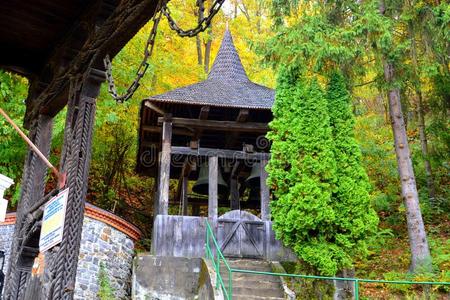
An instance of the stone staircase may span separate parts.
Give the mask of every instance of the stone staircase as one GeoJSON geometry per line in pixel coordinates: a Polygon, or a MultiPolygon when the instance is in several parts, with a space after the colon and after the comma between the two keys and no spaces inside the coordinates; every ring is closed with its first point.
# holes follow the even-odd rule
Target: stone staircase
{"type": "MultiPolygon", "coordinates": [[[[233,299],[240,300],[278,300],[285,299],[282,283],[279,277],[265,275],[261,275],[240,273],[233,273],[232,277],[233,299]]],[[[261,260],[239,259],[228,259],[228,262],[231,268],[249,270],[271,272],[272,270],[270,262],[261,260]]],[[[221,265],[221,275],[224,281],[225,286],[228,287],[228,272],[225,266],[221,265]]]]}

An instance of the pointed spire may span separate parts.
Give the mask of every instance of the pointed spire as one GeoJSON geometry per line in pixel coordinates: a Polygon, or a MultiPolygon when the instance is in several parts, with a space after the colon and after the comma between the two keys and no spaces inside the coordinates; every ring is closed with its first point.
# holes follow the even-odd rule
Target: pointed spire
{"type": "Polygon", "coordinates": [[[234,44],[232,36],[227,26],[220,48],[210,72],[208,76],[208,80],[217,81],[249,81],[244,68],[241,61],[234,44]]]}

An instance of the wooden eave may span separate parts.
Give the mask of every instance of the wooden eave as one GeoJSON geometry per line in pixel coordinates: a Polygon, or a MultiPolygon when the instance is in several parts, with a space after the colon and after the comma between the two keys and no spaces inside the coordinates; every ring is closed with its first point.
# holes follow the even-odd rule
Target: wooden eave
{"type": "Polygon", "coordinates": [[[69,79],[84,74],[88,69],[93,68],[104,71],[102,59],[107,53],[113,58],[120,50],[154,14],[157,0],[72,0],[62,1],[40,0],[12,0],[3,4],[0,13],[0,67],[9,71],[17,73],[28,78],[30,82],[30,90],[27,102],[27,109],[25,120],[26,128],[39,113],[47,114],[53,116],[66,104],[68,97],[68,87],[69,79]]]}

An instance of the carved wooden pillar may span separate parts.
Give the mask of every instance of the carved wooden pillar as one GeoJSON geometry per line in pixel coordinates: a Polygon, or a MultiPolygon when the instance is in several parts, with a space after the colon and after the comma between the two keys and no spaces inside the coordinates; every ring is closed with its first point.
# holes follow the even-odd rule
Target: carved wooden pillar
{"type": "MultiPolygon", "coordinates": [[[[26,226],[27,216],[32,205],[44,196],[45,183],[45,179],[48,170],[45,164],[33,151],[29,150],[25,162],[22,179],[21,194],[17,209],[15,231],[11,251],[10,262],[6,278],[7,280],[4,292],[4,299],[22,299],[25,291],[25,284],[31,271],[31,266],[24,266],[20,251],[20,244],[23,232],[26,226]]],[[[51,145],[52,128],[53,122],[51,117],[40,115],[31,126],[29,136],[30,140],[35,144],[46,157],[49,156],[51,145]]]]}
{"type": "Polygon", "coordinates": [[[209,169],[208,198],[208,217],[212,220],[217,219],[218,215],[218,156],[213,156],[209,158],[208,163],[209,169]]]}
{"type": "Polygon", "coordinates": [[[72,79],[70,83],[70,92],[63,150],[62,165],[62,170],[67,172],[67,179],[66,188],[69,188],[69,193],[65,221],[63,241],[48,254],[52,258],[48,260],[44,276],[51,282],[47,289],[47,299],[72,299],[74,290],[82,228],[84,215],[85,200],[88,184],[88,177],[91,155],[92,136],[93,132],[96,106],[96,98],[99,93],[101,83],[104,79],[104,71],[90,69],[85,77],[72,79]]]}
{"type": "Polygon", "coordinates": [[[170,178],[171,146],[172,130],[172,124],[170,121],[170,115],[165,115],[162,131],[162,148],[160,157],[159,180],[159,188],[158,192],[159,196],[158,205],[158,214],[168,215],[169,196],[170,178]]]}
{"type": "Polygon", "coordinates": [[[261,208],[261,219],[264,221],[270,221],[271,217],[270,212],[270,208],[269,204],[270,200],[270,193],[269,189],[267,185],[267,179],[268,175],[266,170],[265,169],[268,162],[267,160],[262,160],[260,164],[260,186],[261,208]]]}

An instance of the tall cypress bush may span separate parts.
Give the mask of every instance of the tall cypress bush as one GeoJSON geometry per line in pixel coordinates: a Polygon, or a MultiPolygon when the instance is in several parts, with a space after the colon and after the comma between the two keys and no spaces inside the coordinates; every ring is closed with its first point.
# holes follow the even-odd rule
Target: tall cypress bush
{"type": "Polygon", "coordinates": [[[273,109],[274,118],[270,125],[271,130],[267,137],[272,141],[271,158],[267,168],[269,174],[268,183],[273,191],[275,200],[271,204],[275,232],[285,245],[293,249],[296,254],[303,260],[316,268],[323,274],[335,274],[340,260],[340,256],[344,255],[335,243],[334,226],[336,215],[332,205],[332,191],[336,189],[336,166],[333,154],[333,144],[326,99],[324,94],[316,80],[305,80],[296,69],[285,67],[279,72],[275,103],[273,109]]]}
{"type": "Polygon", "coordinates": [[[371,208],[369,195],[370,185],[368,177],[361,163],[361,152],[354,135],[354,130],[355,122],[351,104],[351,97],[347,89],[344,77],[339,72],[335,72],[330,75],[327,91],[328,109],[332,131],[334,150],[334,157],[336,162],[337,172],[337,189],[333,194],[333,204],[336,212],[336,223],[337,229],[336,242],[346,249],[349,256],[354,256],[359,255],[366,250],[365,240],[376,231],[378,223],[378,217],[375,211],[371,208]]]}
{"type": "Polygon", "coordinates": [[[351,109],[350,98],[342,75],[335,74],[331,77],[326,95],[321,89],[316,79],[306,80],[296,68],[283,67],[279,72],[275,103],[273,109],[274,118],[270,125],[268,137],[272,142],[271,159],[267,168],[269,174],[268,183],[273,191],[274,197],[271,206],[275,232],[285,245],[293,249],[300,259],[312,266],[322,275],[334,275],[340,270],[351,266],[354,257],[366,251],[365,239],[376,230],[378,220],[375,212],[370,207],[368,191],[370,187],[367,176],[361,164],[361,154],[353,134],[354,120],[351,109]]]}

